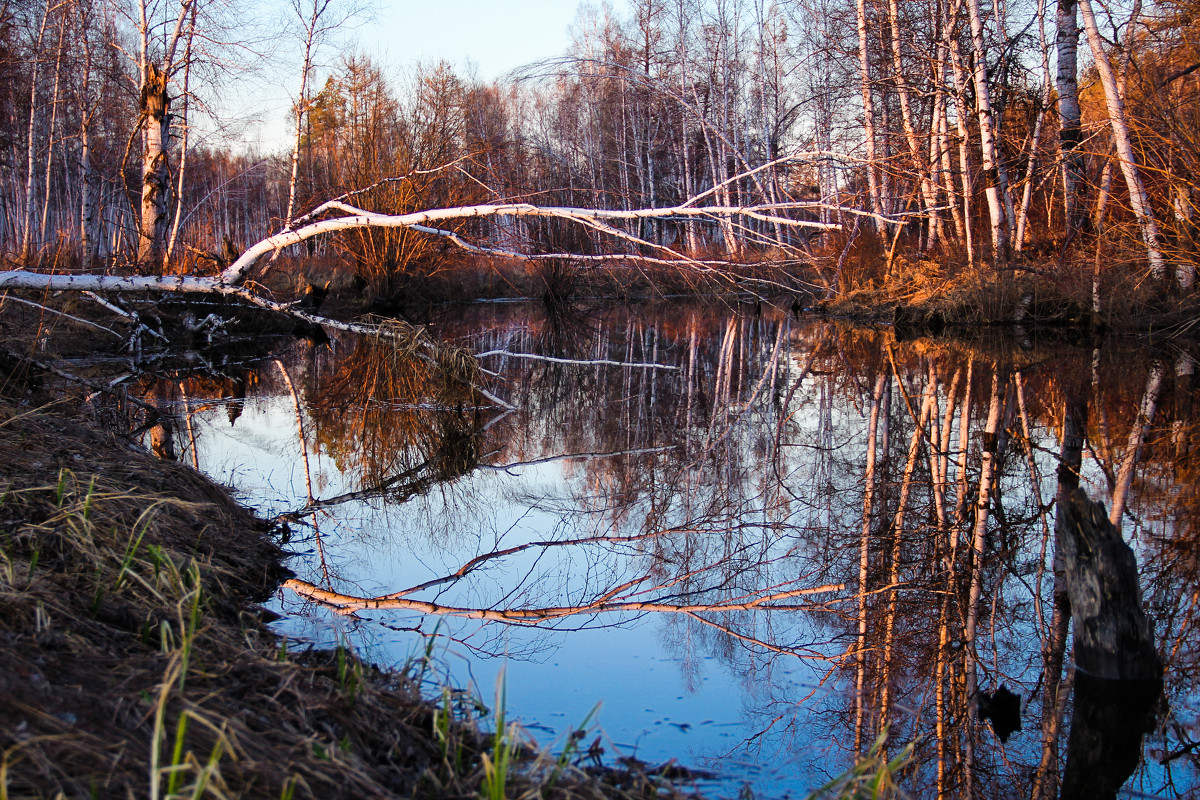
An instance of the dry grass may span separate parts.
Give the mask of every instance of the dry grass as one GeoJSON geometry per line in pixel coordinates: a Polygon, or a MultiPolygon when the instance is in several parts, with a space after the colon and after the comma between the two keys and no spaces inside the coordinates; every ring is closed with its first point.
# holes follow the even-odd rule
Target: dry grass
{"type": "MultiPolygon", "coordinates": [[[[22,411],[0,402],[0,660],[0,797],[470,797],[485,787],[488,740],[468,719],[449,722],[420,697],[405,675],[381,673],[343,652],[287,653],[262,624],[252,602],[275,588],[280,554],[261,524],[219,489],[186,468],[151,458],[114,439],[46,410],[22,411]]],[[[659,797],[662,788],[640,774],[604,772],[601,779],[520,746],[506,783],[510,797],[659,797]]]]}

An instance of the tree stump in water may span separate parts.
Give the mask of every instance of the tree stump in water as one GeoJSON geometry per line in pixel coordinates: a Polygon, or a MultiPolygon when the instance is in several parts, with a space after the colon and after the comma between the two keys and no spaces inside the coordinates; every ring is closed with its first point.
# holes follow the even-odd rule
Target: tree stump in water
{"type": "Polygon", "coordinates": [[[1074,710],[1061,797],[1066,798],[1112,798],[1136,768],[1141,754],[1143,734],[1153,729],[1155,707],[1162,690],[1162,665],[1155,648],[1151,626],[1144,613],[1134,553],[1108,519],[1102,504],[1092,502],[1078,488],[1072,493],[1069,505],[1058,512],[1066,515],[1066,524],[1061,528],[1063,565],[1071,605],[1075,668],[1074,710]]]}

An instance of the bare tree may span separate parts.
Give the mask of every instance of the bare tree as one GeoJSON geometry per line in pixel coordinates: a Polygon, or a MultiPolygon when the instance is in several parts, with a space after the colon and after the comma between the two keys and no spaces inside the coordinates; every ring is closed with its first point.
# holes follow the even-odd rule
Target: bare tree
{"type": "MultiPolygon", "coordinates": [[[[1128,188],[1130,205],[1138,222],[1152,274],[1159,279],[1166,278],[1166,264],[1161,250],[1159,226],[1149,201],[1134,152],[1123,96],[1118,86],[1112,64],[1106,51],[1090,0],[1078,0],[1084,27],[1104,92],[1108,118],[1118,159],[1128,188]]],[[[1181,288],[1190,290],[1194,275],[1190,271],[1180,270],[1178,277],[1181,288]]],[[[1136,25],[1136,9],[1129,25],[1136,25]]]]}
{"type": "Polygon", "coordinates": [[[300,167],[301,147],[306,118],[312,103],[310,85],[321,47],[329,41],[330,37],[363,11],[360,3],[347,0],[290,0],[289,9],[299,24],[303,45],[303,51],[298,94],[293,106],[293,113],[295,122],[288,189],[288,202],[284,220],[284,227],[290,227],[296,210],[298,176],[300,167]]]}
{"type": "Polygon", "coordinates": [[[180,0],[174,12],[166,0],[136,0],[134,24],[137,35],[137,50],[133,56],[140,81],[138,126],[143,132],[141,168],[142,178],[137,262],[143,269],[156,268],[161,264],[166,248],[169,216],[170,174],[169,168],[171,83],[174,77],[187,63],[187,42],[191,36],[189,20],[193,22],[203,0],[180,0]]]}

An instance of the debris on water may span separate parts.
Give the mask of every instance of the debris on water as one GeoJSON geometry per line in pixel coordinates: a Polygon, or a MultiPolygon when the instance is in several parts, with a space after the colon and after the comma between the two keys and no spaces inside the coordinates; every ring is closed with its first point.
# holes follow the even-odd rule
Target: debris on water
{"type": "Polygon", "coordinates": [[[1002,743],[1006,743],[1012,733],[1021,730],[1020,712],[1021,708],[1021,697],[1007,689],[1002,683],[995,693],[980,692],[978,702],[980,720],[990,720],[994,731],[1002,743]]]}

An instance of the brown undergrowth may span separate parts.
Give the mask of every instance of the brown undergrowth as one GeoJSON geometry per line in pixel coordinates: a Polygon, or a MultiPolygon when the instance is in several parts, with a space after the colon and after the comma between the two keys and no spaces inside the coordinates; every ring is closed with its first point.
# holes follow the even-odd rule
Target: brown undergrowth
{"type": "Polygon", "coordinates": [[[49,409],[23,410],[0,400],[0,661],[0,797],[178,797],[281,798],[464,797],[496,792],[498,753],[511,760],[499,788],[510,797],[660,797],[672,791],[637,770],[584,772],[571,761],[524,747],[511,728],[499,744],[453,707],[425,703],[407,674],[382,672],[343,652],[292,652],[267,630],[254,603],[276,587],[281,554],[264,525],[212,483],[185,467],[160,461],[49,409]]]}
{"type": "Polygon", "coordinates": [[[1152,279],[1139,261],[1106,260],[1097,278],[1092,256],[1084,258],[1014,261],[1001,267],[984,266],[968,267],[954,260],[922,258],[909,254],[895,255],[889,271],[881,260],[874,270],[857,269],[853,281],[842,280],[817,307],[823,312],[835,316],[896,323],[898,327],[934,334],[945,328],[990,325],[1035,324],[1145,332],[1150,331],[1185,334],[1192,328],[1200,310],[1194,296],[1178,294],[1171,283],[1152,279]]]}

